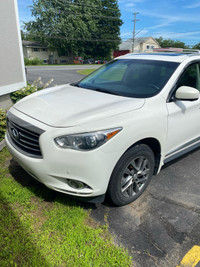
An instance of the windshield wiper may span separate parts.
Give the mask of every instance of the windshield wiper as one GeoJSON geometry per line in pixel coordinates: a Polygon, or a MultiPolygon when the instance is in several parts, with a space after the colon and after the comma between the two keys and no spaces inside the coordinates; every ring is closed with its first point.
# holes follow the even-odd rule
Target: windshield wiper
{"type": "Polygon", "coordinates": [[[104,89],[98,88],[91,88],[95,91],[96,91],[109,94],[116,95],[122,95],[119,93],[115,92],[104,89]]]}
{"type": "Polygon", "coordinates": [[[69,85],[77,87],[81,87],[79,84],[79,82],[74,82],[76,83],[72,83],[69,85]]]}
{"type": "Polygon", "coordinates": [[[77,83],[71,83],[70,85],[81,88],[86,89],[92,90],[104,93],[115,95],[120,95],[121,97],[121,94],[116,92],[111,91],[104,89],[98,88],[87,86],[80,86],[79,82],[77,83]]]}

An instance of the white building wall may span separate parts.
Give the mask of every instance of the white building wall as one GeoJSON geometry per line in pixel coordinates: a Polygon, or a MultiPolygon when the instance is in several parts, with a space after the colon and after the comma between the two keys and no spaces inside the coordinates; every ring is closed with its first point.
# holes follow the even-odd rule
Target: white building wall
{"type": "MultiPolygon", "coordinates": [[[[24,64],[22,48],[20,32],[18,12],[17,4],[17,0],[1,0],[0,3],[0,49],[0,96],[8,94],[26,85],[26,81],[24,64]]],[[[1,106],[1,100],[0,102],[0,108],[1,106]]]]}

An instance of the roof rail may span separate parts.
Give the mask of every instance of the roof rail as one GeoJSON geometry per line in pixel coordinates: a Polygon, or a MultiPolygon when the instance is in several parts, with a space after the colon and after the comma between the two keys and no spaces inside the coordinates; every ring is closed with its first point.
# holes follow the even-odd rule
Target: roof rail
{"type": "Polygon", "coordinates": [[[183,53],[200,53],[200,50],[196,49],[183,49],[183,53]]]}
{"type": "Polygon", "coordinates": [[[173,52],[184,53],[189,53],[187,54],[196,53],[200,53],[200,50],[196,49],[188,49],[178,48],[171,47],[167,48],[154,48],[153,51],[156,52],[164,52],[173,53],[171,52],[175,53],[173,52]]]}

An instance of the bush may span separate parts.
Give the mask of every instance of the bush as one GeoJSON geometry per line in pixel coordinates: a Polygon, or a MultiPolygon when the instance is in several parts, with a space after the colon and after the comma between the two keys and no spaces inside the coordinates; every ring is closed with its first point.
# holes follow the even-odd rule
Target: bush
{"type": "Polygon", "coordinates": [[[44,84],[41,80],[41,77],[39,77],[35,82],[34,80],[33,84],[29,84],[21,89],[12,93],[11,94],[11,99],[14,104],[23,98],[33,93],[41,90],[44,89],[50,85],[53,81],[53,79],[52,79],[48,82],[44,84]]]}
{"type": "MultiPolygon", "coordinates": [[[[48,82],[44,84],[41,80],[40,76],[39,78],[30,85],[30,84],[23,88],[11,94],[11,98],[13,102],[14,103],[15,103],[24,97],[30,95],[30,94],[40,90],[44,89],[50,85],[53,81],[53,79],[52,79],[48,82]]],[[[0,109],[0,141],[2,141],[4,139],[6,130],[6,110],[0,109]]]]}
{"type": "Polygon", "coordinates": [[[41,60],[37,58],[30,59],[26,58],[24,58],[24,62],[26,66],[29,65],[43,65],[43,60],[41,60]]]}
{"type": "Polygon", "coordinates": [[[6,110],[0,109],[0,141],[2,141],[4,139],[6,130],[6,110]]]}

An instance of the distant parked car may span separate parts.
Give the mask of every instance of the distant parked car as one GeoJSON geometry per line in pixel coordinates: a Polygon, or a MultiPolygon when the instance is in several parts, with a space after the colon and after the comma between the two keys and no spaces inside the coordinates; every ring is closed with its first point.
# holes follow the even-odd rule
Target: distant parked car
{"type": "Polygon", "coordinates": [[[94,63],[94,59],[92,58],[88,59],[87,59],[83,61],[83,64],[93,64],[94,63]]]}
{"type": "Polygon", "coordinates": [[[77,57],[74,58],[74,64],[83,64],[83,60],[82,57],[77,56],[77,57]]]}
{"type": "Polygon", "coordinates": [[[105,60],[97,60],[96,59],[95,64],[106,64],[108,62],[105,60]]]}

